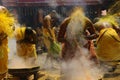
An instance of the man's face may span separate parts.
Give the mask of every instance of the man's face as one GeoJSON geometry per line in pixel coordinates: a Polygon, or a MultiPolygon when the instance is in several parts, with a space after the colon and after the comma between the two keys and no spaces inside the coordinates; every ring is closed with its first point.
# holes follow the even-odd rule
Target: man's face
{"type": "Polygon", "coordinates": [[[102,17],[103,16],[107,15],[107,11],[106,10],[102,10],[101,13],[102,17]]]}

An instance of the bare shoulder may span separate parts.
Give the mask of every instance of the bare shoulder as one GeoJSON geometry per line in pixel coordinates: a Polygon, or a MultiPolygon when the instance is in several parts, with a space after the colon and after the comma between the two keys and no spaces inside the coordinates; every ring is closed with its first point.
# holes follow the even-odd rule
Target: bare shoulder
{"type": "Polygon", "coordinates": [[[51,19],[50,15],[46,15],[44,19],[51,19]]]}
{"type": "Polygon", "coordinates": [[[62,23],[62,24],[67,23],[69,23],[70,19],[70,17],[68,17],[64,19],[62,23]]]}

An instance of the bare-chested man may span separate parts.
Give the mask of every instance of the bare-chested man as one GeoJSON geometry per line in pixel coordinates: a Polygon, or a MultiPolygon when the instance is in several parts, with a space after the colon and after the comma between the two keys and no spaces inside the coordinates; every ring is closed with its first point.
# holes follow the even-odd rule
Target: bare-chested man
{"type": "Polygon", "coordinates": [[[89,40],[97,37],[96,33],[95,35],[95,30],[91,21],[86,17],[85,17],[84,13],[82,9],[78,7],[77,6],[74,10],[73,8],[73,11],[71,15],[72,16],[70,16],[64,20],[60,26],[60,30],[58,36],[58,41],[62,43],[63,43],[62,50],[62,58],[65,60],[70,60],[75,57],[76,54],[74,53],[77,51],[78,47],[79,43],[78,45],[79,41],[80,41],[80,47],[81,47],[85,46],[86,42],[86,39],[90,39],[89,40]],[[68,31],[71,33],[70,35],[68,32],[68,31]],[[82,39],[80,40],[76,40],[78,39],[82,39]],[[67,38],[70,37],[70,39],[67,38]],[[77,34],[77,38],[76,37],[77,34]]]}

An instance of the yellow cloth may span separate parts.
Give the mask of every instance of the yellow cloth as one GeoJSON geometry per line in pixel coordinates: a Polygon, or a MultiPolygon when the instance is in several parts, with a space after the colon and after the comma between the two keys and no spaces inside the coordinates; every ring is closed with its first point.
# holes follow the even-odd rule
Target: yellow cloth
{"type": "Polygon", "coordinates": [[[6,73],[8,69],[8,41],[7,37],[3,38],[5,35],[9,37],[10,37],[14,34],[13,33],[12,27],[14,23],[14,18],[12,17],[8,14],[7,14],[0,12],[0,43],[2,44],[0,44],[0,78],[3,78],[5,76],[4,72],[5,73],[6,73]],[[2,74],[4,74],[4,75],[1,75],[2,74]]]}
{"type": "Polygon", "coordinates": [[[1,54],[3,54],[2,58],[1,56],[0,59],[0,74],[2,74],[6,72],[7,72],[8,68],[8,39],[6,38],[1,42],[4,44],[0,45],[0,50],[2,50],[2,53],[0,53],[1,54]]]}
{"type": "MultiPolygon", "coordinates": [[[[51,42],[48,38],[49,37],[51,37],[47,29],[45,28],[43,28],[43,39],[44,43],[48,50],[49,52],[50,48],[51,44],[50,46],[51,42]]],[[[52,29],[50,30],[53,37],[52,36],[53,40],[56,40],[55,36],[54,29],[52,29]]]]}
{"type": "Polygon", "coordinates": [[[48,30],[46,28],[43,28],[43,40],[46,47],[48,51],[48,56],[51,56],[55,58],[58,57],[61,55],[59,54],[61,50],[61,47],[59,43],[57,43],[54,29],[50,29],[51,32],[51,35],[49,34],[48,30]],[[52,40],[49,39],[49,37],[52,38],[52,40]],[[51,35],[52,35],[52,36],[51,35]]]}
{"type": "Polygon", "coordinates": [[[105,28],[107,29],[102,29],[100,32],[99,38],[97,40],[97,50],[96,48],[97,53],[96,54],[98,58],[102,61],[113,61],[120,60],[120,38],[114,29],[110,28],[105,28]]]}
{"type": "MultiPolygon", "coordinates": [[[[23,43],[17,43],[17,55],[18,55],[24,58],[28,58],[33,57],[37,58],[36,49],[35,44],[27,43],[21,42],[23,43]]],[[[16,40],[20,40],[24,39],[25,33],[25,31],[26,27],[20,27],[16,29],[15,32],[15,36],[16,40]]]]}
{"type": "Polygon", "coordinates": [[[24,39],[25,33],[25,31],[26,27],[19,27],[15,29],[15,36],[16,40],[20,40],[24,39]]]}
{"type": "Polygon", "coordinates": [[[8,15],[1,13],[0,14],[0,34],[3,33],[4,33],[8,36],[10,37],[13,36],[13,28],[12,30],[14,23],[14,18],[9,16],[10,15],[8,15]]]}
{"type": "Polygon", "coordinates": [[[3,6],[0,10],[0,80],[6,76],[5,72],[6,74],[8,70],[8,41],[7,36],[10,37],[12,37],[13,33],[13,28],[12,30],[14,23],[14,18],[9,14],[10,13],[6,11],[8,10],[4,7],[3,6]]]}
{"type": "Polygon", "coordinates": [[[35,45],[36,44],[23,43],[17,43],[17,54],[22,57],[27,58],[33,57],[37,58],[36,50],[35,45]]]}

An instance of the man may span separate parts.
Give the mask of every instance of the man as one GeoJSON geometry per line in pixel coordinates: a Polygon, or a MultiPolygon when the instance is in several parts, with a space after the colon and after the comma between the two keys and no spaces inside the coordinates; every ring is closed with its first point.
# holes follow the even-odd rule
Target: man
{"type": "Polygon", "coordinates": [[[4,79],[4,77],[5,77],[8,70],[8,51],[9,53],[8,48],[8,37],[12,37],[13,31],[12,26],[13,28],[14,22],[14,18],[12,17],[11,16],[8,11],[4,6],[0,6],[0,24],[1,22],[0,27],[0,80],[4,79]]]}
{"type": "Polygon", "coordinates": [[[103,18],[102,18],[97,22],[96,22],[94,26],[95,26],[96,30],[99,32],[99,36],[96,43],[97,43],[96,51],[96,55],[99,61],[100,61],[103,67],[103,65],[108,66],[104,68],[109,72],[106,73],[104,73],[106,74],[102,77],[106,79],[103,80],[108,80],[109,78],[113,80],[117,80],[120,79],[119,75],[120,75],[119,73],[120,69],[119,68],[120,56],[119,51],[120,53],[120,29],[117,22],[116,21],[114,17],[115,16],[107,16],[103,18]],[[109,76],[104,76],[107,75],[109,76]],[[116,74],[117,72],[118,74],[116,74]],[[110,76],[112,77],[109,77],[110,76]]]}
{"type": "Polygon", "coordinates": [[[17,50],[16,51],[18,52],[16,52],[18,56],[19,56],[26,60],[30,58],[33,58],[35,60],[37,57],[35,44],[36,42],[36,32],[32,29],[29,27],[19,27],[15,29],[15,36],[17,43],[17,50]]]}
{"type": "Polygon", "coordinates": [[[59,44],[56,43],[56,41],[55,32],[53,26],[54,28],[53,20],[55,16],[56,18],[56,11],[53,10],[50,14],[46,15],[43,21],[43,37],[44,43],[48,51],[46,52],[48,52],[46,62],[49,58],[52,62],[53,58],[58,57],[59,51],[60,51],[59,44]]]}
{"type": "Polygon", "coordinates": [[[75,57],[76,53],[77,50],[78,52],[79,46],[81,47],[85,46],[86,42],[87,44],[86,39],[89,39],[87,40],[95,38],[98,36],[95,34],[95,30],[90,20],[87,17],[86,18],[82,9],[78,7],[77,7],[73,9],[73,13],[69,16],[71,17],[66,18],[62,23],[60,26],[60,30],[58,36],[58,41],[62,43],[63,43],[62,50],[62,56],[63,60],[70,60],[75,57]],[[80,39],[82,40],[79,40],[80,39]]]}

